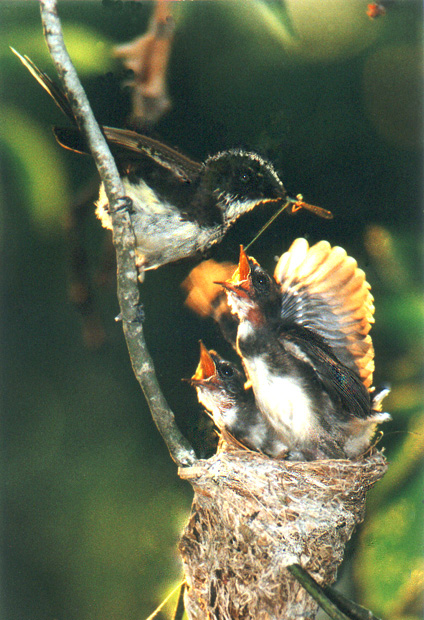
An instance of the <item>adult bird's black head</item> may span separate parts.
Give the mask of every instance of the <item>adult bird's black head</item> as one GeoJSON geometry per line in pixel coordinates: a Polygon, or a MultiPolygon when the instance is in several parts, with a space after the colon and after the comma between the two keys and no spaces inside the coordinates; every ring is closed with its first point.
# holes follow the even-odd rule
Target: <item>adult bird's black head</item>
{"type": "MultiPolygon", "coordinates": [[[[272,165],[257,154],[238,150],[228,150],[209,157],[203,162],[197,162],[158,141],[130,130],[102,126],[102,130],[119,169],[131,210],[131,218],[136,239],[136,250],[139,268],[144,271],[200,253],[221,240],[227,231],[240,216],[260,205],[272,202],[283,205],[288,202],[293,205],[292,213],[300,207],[310,208],[306,203],[288,198],[284,187],[272,165]]],[[[66,96],[47,75],[38,69],[31,60],[13,50],[25,66],[55,102],[72,123],[71,127],[53,129],[57,140],[64,147],[79,153],[87,153],[88,149],[79,131],[70,105],[66,96]]],[[[108,200],[102,184],[96,211],[104,227],[112,228],[108,200]]],[[[322,209],[314,211],[323,217],[332,217],[330,213],[322,209]]]]}
{"type": "Polygon", "coordinates": [[[237,149],[233,149],[208,157],[204,163],[204,169],[201,187],[207,193],[213,193],[218,203],[222,205],[227,221],[238,217],[240,213],[248,211],[258,205],[273,202],[282,203],[287,200],[287,193],[273,166],[257,154],[237,149]]]}

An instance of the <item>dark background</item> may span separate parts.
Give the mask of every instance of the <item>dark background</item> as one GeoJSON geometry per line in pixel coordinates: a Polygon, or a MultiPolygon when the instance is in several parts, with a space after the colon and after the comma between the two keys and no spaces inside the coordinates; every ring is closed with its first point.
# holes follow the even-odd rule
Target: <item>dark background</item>
{"type": "MultiPolygon", "coordinates": [[[[169,68],[168,85],[173,108],[153,127],[153,135],[197,159],[229,147],[254,149],[273,161],[292,196],[301,191],[306,200],[334,212],[331,223],[303,211],[293,218],[282,215],[252,248],[252,254],[268,269],[296,236],[306,236],[311,243],[323,239],[344,247],[366,272],[375,297],[376,323],[372,332],[376,350],[376,384],[390,382],[393,392],[384,404],[394,420],[385,426],[382,444],[392,465],[386,477],[372,492],[365,524],[350,546],[343,571],[345,591],[386,618],[421,618],[423,480],[420,474],[423,453],[422,372],[424,304],[422,298],[422,12],[421,1],[387,2],[387,14],[373,21],[366,16],[367,3],[357,0],[262,2],[175,2],[176,33],[169,68]]],[[[66,226],[69,204],[96,174],[92,161],[61,150],[52,137],[50,126],[63,121],[58,110],[7,47],[11,45],[32,58],[45,72],[55,75],[43,41],[37,1],[4,2],[0,5],[3,121],[0,130],[2,165],[2,413],[3,529],[1,618],[9,620],[128,620],[145,618],[182,577],[175,545],[190,508],[191,490],[178,476],[151,418],[131,369],[120,324],[113,319],[119,313],[113,281],[95,289],[95,305],[106,335],[102,346],[92,348],[84,341],[82,320],[68,298],[70,280],[66,226]]],[[[180,380],[192,375],[198,360],[198,339],[226,355],[229,351],[212,324],[197,318],[185,306],[180,284],[196,262],[190,261],[148,273],[140,291],[146,310],[145,333],[161,385],[182,429],[203,456],[209,451],[208,424],[189,386],[180,380]]],[[[111,47],[145,32],[153,4],[149,2],[65,2],[58,3],[66,40],[97,117],[104,124],[123,126],[129,109],[128,90],[119,86],[125,76],[121,65],[111,58],[111,47]]],[[[238,225],[210,256],[236,261],[239,242],[247,244],[272,212],[254,214],[238,225]]],[[[90,272],[95,280],[107,235],[91,213],[85,230],[90,272]]]]}

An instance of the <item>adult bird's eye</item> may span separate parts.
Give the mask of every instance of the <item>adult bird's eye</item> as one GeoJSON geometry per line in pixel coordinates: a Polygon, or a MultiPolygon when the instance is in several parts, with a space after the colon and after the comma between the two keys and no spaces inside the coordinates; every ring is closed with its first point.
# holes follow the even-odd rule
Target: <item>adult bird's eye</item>
{"type": "Polygon", "coordinates": [[[224,363],[220,365],[219,370],[221,375],[225,377],[231,377],[234,375],[234,371],[230,364],[224,363]]]}
{"type": "Polygon", "coordinates": [[[250,174],[246,171],[244,172],[242,172],[239,177],[242,182],[247,183],[250,179],[250,174]]]}

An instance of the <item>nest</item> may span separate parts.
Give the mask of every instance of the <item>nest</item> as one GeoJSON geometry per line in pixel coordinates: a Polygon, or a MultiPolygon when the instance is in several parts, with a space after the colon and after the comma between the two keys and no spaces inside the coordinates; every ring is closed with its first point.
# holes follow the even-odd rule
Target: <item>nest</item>
{"type": "Polygon", "coordinates": [[[337,569],[343,559],[344,549],[355,528],[364,518],[366,492],[385,473],[387,466],[383,455],[376,450],[357,460],[326,460],[310,462],[292,462],[274,460],[223,441],[219,452],[209,460],[201,460],[194,467],[181,469],[180,476],[191,483],[195,493],[190,517],[179,544],[187,583],[185,604],[189,620],[291,620],[298,618],[314,620],[318,606],[285,567],[295,563],[300,564],[322,585],[330,585],[336,578],[337,569]]]}

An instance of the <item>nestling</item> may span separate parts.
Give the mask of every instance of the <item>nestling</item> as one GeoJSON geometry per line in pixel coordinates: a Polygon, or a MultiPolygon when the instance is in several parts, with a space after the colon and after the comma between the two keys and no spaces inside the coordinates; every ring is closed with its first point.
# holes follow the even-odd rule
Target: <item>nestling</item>
{"type": "Polygon", "coordinates": [[[323,241],[309,248],[305,239],[297,239],[277,263],[274,280],[241,248],[239,265],[232,278],[223,284],[227,292],[229,306],[238,318],[237,348],[254,391],[257,405],[293,454],[305,459],[356,457],[367,449],[376,424],[390,419],[389,414],[374,411],[370,390],[374,365],[374,352],[369,332],[373,318],[373,299],[364,274],[342,248],[334,247],[323,241]]]}
{"type": "Polygon", "coordinates": [[[196,389],[199,401],[211,415],[216,426],[222,431],[226,431],[249,448],[266,454],[273,457],[282,457],[287,455],[287,449],[274,430],[263,416],[256,404],[254,394],[250,388],[245,389],[245,380],[234,364],[223,359],[213,350],[208,351],[201,341],[200,346],[200,359],[197,369],[190,382],[196,389]]]}
{"type": "Polygon", "coordinates": [[[381,402],[388,390],[375,391],[372,386],[374,366],[374,351],[369,333],[374,319],[373,298],[364,273],[343,249],[322,241],[310,247],[305,239],[297,239],[278,261],[273,278],[241,249],[239,264],[232,277],[220,282],[227,293],[229,307],[225,306],[218,289],[204,291],[204,280],[219,273],[217,265],[211,262],[194,268],[184,285],[189,291],[188,304],[199,313],[212,315],[224,328],[223,333],[237,349],[254,391],[257,406],[289,450],[289,458],[311,460],[321,458],[353,458],[366,451],[369,446],[377,424],[391,419],[388,413],[381,413],[381,402]]]}

